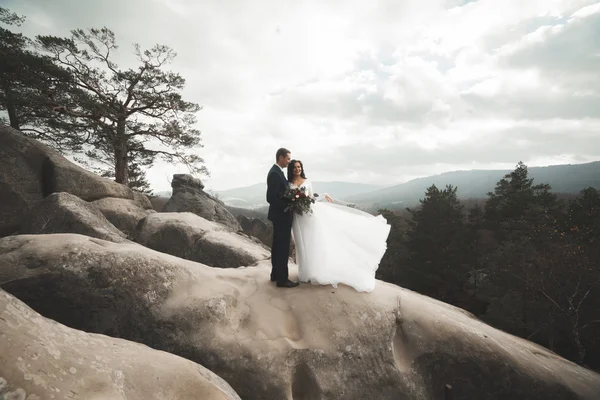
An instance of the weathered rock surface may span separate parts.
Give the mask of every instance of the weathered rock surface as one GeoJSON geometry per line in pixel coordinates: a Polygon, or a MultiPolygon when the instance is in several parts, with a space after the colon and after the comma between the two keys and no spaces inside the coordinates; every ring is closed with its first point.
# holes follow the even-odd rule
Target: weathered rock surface
{"type": "Polygon", "coordinates": [[[268,224],[261,220],[257,218],[247,217],[242,215],[238,215],[237,219],[240,224],[243,231],[247,234],[257,238],[264,244],[270,247],[272,245],[273,235],[273,229],[271,224],[268,224]]]}
{"type": "Polygon", "coordinates": [[[242,230],[238,222],[221,201],[203,191],[204,186],[200,180],[187,174],[174,174],[171,184],[173,191],[172,195],[163,208],[162,212],[191,212],[211,221],[217,222],[229,227],[235,231],[242,230]]]}
{"type": "Polygon", "coordinates": [[[150,201],[154,210],[157,212],[162,212],[164,211],[164,207],[170,198],[171,197],[158,196],[150,198],[150,201]]]}
{"type": "Polygon", "coordinates": [[[122,232],[130,236],[134,233],[139,222],[141,220],[151,213],[154,213],[154,210],[150,210],[140,207],[139,202],[130,199],[110,198],[105,198],[91,202],[106,218],[109,222],[122,232]]]}
{"type": "Polygon", "coordinates": [[[148,196],[147,196],[143,193],[134,190],[133,192],[133,196],[135,201],[137,205],[146,210],[152,210],[153,206],[148,196]]]}
{"type": "Polygon", "coordinates": [[[240,399],[227,383],[205,368],[186,359],[133,342],[75,330],[41,316],[26,305],[4,291],[0,290],[0,399],[98,399],[159,400],[202,399],[213,400],[240,399]]]}
{"type": "MultiPolygon", "coordinates": [[[[266,223],[259,218],[249,217],[242,215],[238,215],[236,218],[240,224],[244,233],[258,240],[270,249],[272,245],[273,237],[273,227],[270,222],[266,223]]],[[[293,237],[290,244],[289,257],[296,263],[296,249],[293,237]]]]}
{"type": "Polygon", "coordinates": [[[268,280],[269,262],[253,268],[217,269],[156,252],[135,244],[117,244],[76,235],[13,236],[0,239],[0,285],[43,315],[75,328],[129,339],[188,358],[205,366],[226,380],[243,399],[442,399],[444,384],[453,384],[455,399],[529,399],[560,400],[600,398],[600,376],[574,364],[541,347],[488,326],[462,310],[390,284],[379,282],[373,293],[358,293],[342,284],[337,290],[327,286],[302,285],[293,289],[278,289],[268,280]]]}
{"type": "Polygon", "coordinates": [[[31,206],[48,195],[57,192],[67,192],[87,201],[92,201],[108,197],[135,199],[140,202],[142,207],[150,208],[148,199],[134,193],[130,188],[99,176],[80,167],[66,159],[56,151],[35,140],[28,138],[18,131],[4,125],[0,125],[0,236],[6,236],[17,231],[23,218],[28,213],[31,206]]]}
{"type": "Polygon", "coordinates": [[[117,243],[126,241],[125,235],[106,219],[102,213],[93,205],[69,193],[53,193],[32,207],[29,213],[25,218],[20,229],[20,233],[29,234],[72,233],[76,233],[117,243]]]}
{"type": "Polygon", "coordinates": [[[199,262],[211,266],[223,268],[232,268],[250,265],[270,257],[270,250],[245,235],[232,231],[221,224],[207,220],[193,213],[153,213],[140,221],[135,236],[135,241],[149,248],[186,259],[199,262]]]}

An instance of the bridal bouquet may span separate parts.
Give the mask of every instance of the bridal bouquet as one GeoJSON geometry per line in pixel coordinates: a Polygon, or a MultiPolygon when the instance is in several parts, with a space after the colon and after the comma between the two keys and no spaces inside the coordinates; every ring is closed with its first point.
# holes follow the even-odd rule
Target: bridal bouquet
{"type": "MultiPolygon", "coordinates": [[[[288,188],[283,197],[283,198],[288,204],[285,210],[286,212],[291,210],[293,212],[301,215],[305,213],[312,213],[311,205],[315,203],[315,199],[308,196],[305,186],[298,188],[288,188]]],[[[314,196],[318,196],[316,193],[314,196]]]]}

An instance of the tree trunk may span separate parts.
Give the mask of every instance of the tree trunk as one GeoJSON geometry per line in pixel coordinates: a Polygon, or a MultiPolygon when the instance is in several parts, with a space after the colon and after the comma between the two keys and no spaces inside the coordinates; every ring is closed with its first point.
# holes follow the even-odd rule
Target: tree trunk
{"type": "Polygon", "coordinates": [[[528,315],[529,303],[528,305],[529,297],[529,289],[528,284],[526,284],[522,293],[521,316],[522,330],[521,337],[526,337],[529,335],[528,324],[528,315]]]}
{"type": "Polygon", "coordinates": [[[128,160],[127,143],[127,139],[125,135],[125,119],[117,121],[117,125],[116,138],[114,146],[115,164],[115,181],[122,184],[127,185],[128,183],[128,160]]]}
{"type": "Polygon", "coordinates": [[[549,332],[548,342],[548,346],[551,351],[556,352],[556,345],[555,347],[556,339],[556,335],[558,327],[557,327],[551,312],[549,312],[549,320],[550,320],[548,332],[549,332]]]}
{"type": "Polygon", "coordinates": [[[444,399],[447,400],[453,400],[454,396],[453,395],[453,388],[451,385],[447,384],[445,386],[445,391],[444,399]]]}
{"type": "Polygon", "coordinates": [[[585,347],[581,344],[580,338],[579,331],[577,327],[578,323],[575,323],[572,330],[573,335],[573,339],[578,351],[578,364],[582,365],[586,355],[586,351],[585,347]]]}
{"type": "Polygon", "coordinates": [[[9,116],[10,126],[15,129],[20,129],[20,122],[18,117],[16,108],[14,102],[12,92],[10,85],[7,81],[3,80],[2,83],[2,87],[5,93],[6,99],[6,103],[7,111],[9,116]]]}

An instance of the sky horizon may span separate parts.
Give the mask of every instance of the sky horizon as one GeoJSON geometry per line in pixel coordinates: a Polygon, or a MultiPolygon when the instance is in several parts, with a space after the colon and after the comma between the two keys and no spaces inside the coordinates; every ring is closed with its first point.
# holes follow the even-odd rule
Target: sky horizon
{"type": "MultiPolygon", "coordinates": [[[[297,3],[276,1],[246,2],[242,1],[142,0],[93,2],[65,0],[0,0],[0,5],[28,18],[20,30],[31,38],[37,34],[68,36],[71,29],[107,26],[115,32],[120,49],[116,60],[121,68],[136,67],[132,60],[133,42],[147,49],[157,43],[168,45],[179,54],[169,68],[186,78],[185,99],[202,105],[197,126],[202,132],[204,148],[198,150],[212,176],[200,177],[208,188],[221,191],[263,182],[279,147],[290,148],[293,157],[302,159],[311,178],[320,181],[342,181],[390,186],[420,177],[458,170],[483,169],[512,169],[521,160],[531,167],[600,161],[600,2],[583,0],[530,0],[525,3],[514,0],[419,0],[330,1],[297,3]]],[[[155,192],[170,190],[171,174],[188,172],[183,166],[157,162],[147,176],[155,192]]]]}

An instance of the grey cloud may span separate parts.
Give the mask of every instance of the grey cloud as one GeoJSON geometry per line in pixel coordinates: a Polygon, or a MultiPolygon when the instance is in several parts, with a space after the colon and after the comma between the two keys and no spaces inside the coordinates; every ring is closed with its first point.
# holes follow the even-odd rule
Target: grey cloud
{"type": "MultiPolygon", "coordinates": [[[[504,68],[528,69],[533,67],[539,71],[545,86],[535,92],[530,91],[508,95],[502,93],[493,97],[482,96],[472,93],[463,95],[462,98],[474,108],[479,115],[511,117],[517,119],[551,119],[558,118],[571,119],[600,118],[600,56],[600,13],[571,21],[562,20],[566,25],[559,31],[547,34],[545,40],[529,44],[512,53],[500,57],[499,65],[504,68]],[[558,87],[560,94],[553,92],[553,87],[558,87]]],[[[524,28],[535,32],[535,24],[531,20],[517,29],[523,33],[524,28]]],[[[535,19],[537,23],[543,22],[547,17],[535,19]]],[[[553,25],[557,24],[559,20],[553,19],[553,25]]]]}
{"type": "Polygon", "coordinates": [[[465,6],[471,3],[474,3],[480,0],[446,0],[445,3],[445,4],[447,8],[460,7],[465,6]]]}
{"type": "Polygon", "coordinates": [[[553,119],[557,118],[567,119],[600,118],[600,91],[595,94],[577,96],[573,94],[565,94],[560,96],[554,95],[548,91],[542,90],[534,95],[527,93],[511,95],[500,94],[492,98],[473,94],[466,94],[461,97],[474,108],[479,116],[508,117],[518,119],[553,119]]]}
{"type": "Polygon", "coordinates": [[[551,15],[543,15],[521,21],[513,25],[510,30],[493,32],[486,35],[480,39],[483,46],[486,50],[491,52],[496,50],[507,43],[516,42],[524,36],[532,33],[542,26],[551,26],[566,22],[565,17],[558,17],[551,15]]]}
{"type": "Polygon", "coordinates": [[[353,90],[345,93],[330,93],[324,96],[308,92],[286,92],[273,99],[274,111],[300,116],[338,118],[344,120],[367,118],[372,125],[387,125],[400,122],[411,123],[423,122],[432,107],[434,98],[428,101],[411,102],[403,107],[384,97],[380,92],[374,93],[363,90],[353,90]]]}
{"type": "Polygon", "coordinates": [[[597,56],[600,52],[600,13],[583,18],[578,18],[569,22],[558,32],[549,34],[547,40],[534,43],[515,52],[502,61],[504,65],[521,68],[535,67],[540,68],[553,77],[560,78],[559,74],[567,72],[592,73],[593,83],[600,86],[600,57],[597,56]]]}
{"type": "Polygon", "coordinates": [[[345,173],[349,168],[356,171],[401,171],[408,167],[433,165],[434,164],[460,165],[477,164],[515,164],[521,160],[526,161],[561,154],[573,154],[581,156],[600,157],[600,142],[596,133],[592,130],[582,130],[546,133],[540,128],[515,128],[493,135],[480,135],[471,140],[451,145],[444,145],[441,149],[427,150],[416,145],[399,142],[395,145],[382,147],[378,143],[342,145],[331,158],[316,160],[314,168],[327,170],[331,172],[345,173]]]}
{"type": "MultiPolygon", "coordinates": [[[[186,12],[181,15],[169,9],[163,1],[137,0],[76,1],[68,0],[4,0],[4,6],[31,17],[23,28],[29,36],[40,33],[66,35],[70,29],[107,26],[116,32],[121,52],[119,61],[128,62],[132,42],[140,42],[145,48],[159,42],[170,46],[179,53],[172,68],[187,79],[186,97],[207,107],[198,115],[205,140],[203,155],[211,155],[215,165],[207,165],[212,170],[229,167],[221,160],[242,159],[247,163],[271,163],[272,149],[259,149],[277,142],[292,148],[302,128],[288,129],[298,122],[347,137],[348,141],[341,140],[331,157],[304,155],[311,171],[329,173],[357,181],[387,176],[423,175],[444,164],[451,168],[457,165],[504,163],[512,165],[518,161],[567,154],[582,158],[600,157],[600,133],[597,122],[600,117],[600,39],[600,14],[570,22],[546,16],[529,19],[514,26],[512,31],[472,38],[491,60],[498,48],[536,30],[539,26],[566,23],[564,28],[544,42],[533,44],[499,60],[499,68],[521,69],[538,68],[548,83],[548,90],[485,98],[474,94],[458,96],[465,87],[442,87],[453,84],[446,74],[455,66],[454,55],[442,55],[418,51],[409,55],[437,65],[437,73],[419,74],[418,68],[396,71],[393,82],[388,68],[397,62],[395,35],[408,37],[422,16],[438,12],[436,5],[474,7],[484,6],[484,2],[473,3],[467,0],[442,0],[430,2],[420,8],[389,0],[369,7],[357,0],[356,7],[333,1],[315,8],[298,3],[265,5],[239,0],[226,2],[178,0],[186,12]],[[286,23],[288,15],[309,15],[313,12],[330,13],[335,18],[347,17],[360,32],[348,32],[360,36],[364,30],[370,51],[357,57],[350,74],[371,71],[378,92],[372,92],[358,84],[350,88],[312,91],[306,87],[322,85],[318,78],[308,79],[308,74],[273,76],[279,72],[262,57],[270,56],[273,63],[277,46],[286,46],[288,38],[275,43],[272,37],[283,38],[293,30],[311,29],[302,19],[293,26],[286,23]],[[480,135],[473,133],[473,139],[433,151],[401,143],[380,149],[377,144],[349,145],[354,137],[400,126],[417,134],[433,124],[441,128],[473,118],[514,120],[537,120],[537,128],[517,128],[494,134],[483,121],[480,135]],[[549,129],[557,118],[581,120],[581,128],[576,131],[549,129]],[[400,104],[383,97],[383,90],[391,84],[406,94],[407,102],[400,104]],[[270,107],[256,106],[257,118],[247,116],[249,108],[264,97],[270,97],[270,107]],[[54,26],[34,25],[34,14],[44,15],[54,26]],[[549,88],[556,84],[566,93],[561,97],[552,95],[549,88]],[[432,107],[439,100],[450,107],[431,113],[432,107]],[[245,133],[233,135],[234,129],[245,133]]],[[[223,187],[241,177],[221,178],[210,185],[223,187]]],[[[262,176],[243,177],[244,182],[264,180],[262,176]]],[[[323,60],[313,60],[316,67],[323,60]]]]}
{"type": "MultiPolygon", "coordinates": [[[[240,53],[235,46],[235,41],[224,34],[224,30],[231,26],[228,12],[218,12],[219,2],[202,2],[203,12],[200,19],[176,13],[160,1],[153,1],[150,5],[145,0],[107,0],[102,2],[61,0],[48,1],[44,0],[21,0],[10,2],[7,6],[16,12],[24,14],[29,17],[23,28],[26,35],[48,34],[67,36],[72,29],[106,26],[115,32],[119,49],[116,60],[125,67],[135,62],[133,58],[133,43],[139,43],[146,48],[158,43],[168,45],[176,51],[177,56],[171,68],[185,77],[193,100],[203,104],[219,105],[225,107],[235,107],[245,76],[235,72],[240,63],[240,53]],[[53,22],[53,28],[36,26],[33,17],[36,13],[43,15],[53,22]]],[[[227,7],[234,11],[236,4],[243,10],[243,4],[226,2],[227,7]]],[[[182,2],[184,7],[191,8],[194,2],[182,2]]],[[[243,43],[238,43],[239,48],[243,48],[243,43]]]]}
{"type": "MultiPolygon", "coordinates": [[[[355,62],[353,72],[339,79],[348,78],[363,73],[369,73],[374,77],[374,81],[364,85],[356,83],[356,88],[349,90],[332,91],[325,94],[315,92],[302,86],[296,86],[280,92],[273,96],[273,109],[277,112],[292,115],[298,115],[308,117],[319,117],[338,118],[343,120],[356,119],[367,119],[370,124],[385,126],[398,123],[409,124],[419,124],[427,122],[439,122],[448,117],[450,112],[431,112],[436,101],[450,101],[445,93],[441,93],[437,83],[416,73],[414,67],[404,67],[402,73],[393,76],[383,68],[394,64],[390,58],[387,65],[367,55],[361,55],[355,62]],[[407,100],[404,104],[400,104],[384,96],[386,89],[396,89],[406,96],[407,100]],[[375,85],[376,91],[371,90],[370,85],[375,85]],[[427,92],[423,92],[423,87],[430,88],[427,92]]],[[[446,58],[437,57],[436,61],[446,70],[450,68],[450,62],[446,58]]],[[[458,104],[454,104],[454,113],[462,111],[462,107],[458,104]]],[[[384,54],[380,54],[383,60],[387,58],[384,54]]]]}

